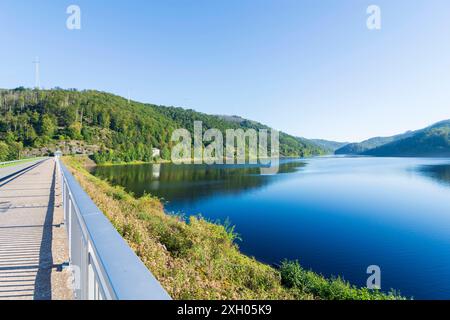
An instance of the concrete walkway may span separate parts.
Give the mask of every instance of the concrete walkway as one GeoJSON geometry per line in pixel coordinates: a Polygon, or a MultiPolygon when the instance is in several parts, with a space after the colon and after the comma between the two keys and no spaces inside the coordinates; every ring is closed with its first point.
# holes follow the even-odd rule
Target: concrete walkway
{"type": "MultiPolygon", "coordinates": [[[[68,271],[62,271],[61,264],[67,260],[67,247],[65,231],[59,224],[63,221],[62,212],[60,206],[59,187],[56,177],[54,159],[27,165],[32,167],[18,174],[0,182],[0,299],[11,299],[15,300],[28,299],[44,300],[57,299],[72,299],[72,291],[70,287],[70,275],[68,271]]],[[[24,166],[20,165],[15,169],[23,170],[24,166]]],[[[7,167],[8,173],[11,171],[11,167],[7,167]]]]}

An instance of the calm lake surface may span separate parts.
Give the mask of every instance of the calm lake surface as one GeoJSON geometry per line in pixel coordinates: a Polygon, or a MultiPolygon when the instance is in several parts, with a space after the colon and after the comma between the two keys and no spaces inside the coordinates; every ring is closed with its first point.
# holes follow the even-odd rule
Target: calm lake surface
{"type": "Polygon", "coordinates": [[[362,158],[330,157],[281,161],[280,174],[272,176],[261,176],[259,168],[252,166],[237,166],[151,165],[100,167],[93,170],[95,174],[117,185],[121,185],[138,196],[149,193],[165,199],[167,211],[189,215],[201,214],[208,219],[224,221],[228,218],[244,240],[237,242],[243,252],[269,264],[278,263],[284,259],[299,260],[303,266],[326,276],[339,275],[359,286],[365,286],[367,278],[366,270],[369,265],[378,265],[381,269],[382,290],[388,291],[391,287],[397,289],[404,295],[420,299],[450,299],[450,159],[382,158],[362,158]]]}

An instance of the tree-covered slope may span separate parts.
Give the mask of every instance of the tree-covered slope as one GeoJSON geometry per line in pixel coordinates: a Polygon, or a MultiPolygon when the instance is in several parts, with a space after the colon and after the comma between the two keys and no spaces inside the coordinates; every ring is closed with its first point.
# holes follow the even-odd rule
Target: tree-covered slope
{"type": "Polygon", "coordinates": [[[361,154],[371,149],[376,148],[385,144],[389,143],[406,138],[414,134],[411,132],[406,132],[406,133],[389,137],[377,137],[369,139],[359,143],[351,143],[343,146],[335,151],[335,154],[342,155],[354,155],[361,154]]]}
{"type": "Polygon", "coordinates": [[[404,139],[398,140],[364,152],[363,155],[380,156],[413,157],[450,157],[450,120],[446,120],[423,130],[418,131],[413,135],[404,139]]]}
{"type": "Polygon", "coordinates": [[[450,141],[449,136],[450,120],[445,120],[424,129],[414,131],[410,131],[406,133],[390,137],[380,137],[374,138],[358,143],[349,144],[335,151],[336,154],[350,154],[359,155],[382,156],[409,157],[446,157],[450,156],[450,141]]]}
{"type": "MultiPolygon", "coordinates": [[[[238,128],[247,129],[251,128],[258,129],[267,127],[258,123],[236,117],[213,116],[185,109],[145,104],[127,100],[115,95],[92,90],[82,91],[57,89],[53,90],[34,90],[18,88],[13,90],[0,90],[0,161],[19,158],[26,150],[44,150],[48,145],[58,146],[76,141],[93,146],[95,160],[99,162],[148,161],[152,159],[152,147],[159,148],[164,159],[170,159],[170,151],[173,144],[170,140],[172,132],[178,128],[185,128],[192,131],[194,120],[204,121],[204,129],[215,128],[222,130],[238,128]]],[[[325,153],[323,149],[307,141],[303,141],[280,132],[280,153],[285,156],[309,156],[325,153]]]]}
{"type": "MultiPolygon", "coordinates": [[[[264,129],[270,130],[272,128],[254,121],[235,116],[210,115],[190,110],[180,108],[159,106],[155,108],[162,114],[171,119],[181,127],[185,128],[192,132],[193,130],[193,121],[202,121],[204,130],[212,128],[219,129],[225,136],[225,129],[238,129],[240,128],[244,130],[253,129],[257,130],[264,129]]],[[[307,157],[309,156],[325,154],[326,150],[308,140],[294,137],[285,133],[281,132],[279,133],[280,143],[280,151],[281,155],[286,156],[307,157]]]]}

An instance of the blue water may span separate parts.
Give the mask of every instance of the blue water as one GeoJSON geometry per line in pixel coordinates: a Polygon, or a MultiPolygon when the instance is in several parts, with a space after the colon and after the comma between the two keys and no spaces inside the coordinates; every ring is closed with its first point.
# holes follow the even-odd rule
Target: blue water
{"type": "Polygon", "coordinates": [[[95,174],[122,186],[138,195],[149,192],[165,199],[167,211],[190,215],[201,214],[208,219],[224,221],[229,219],[243,240],[238,242],[241,251],[267,263],[278,263],[284,259],[299,260],[302,265],[326,276],[340,276],[359,286],[365,286],[367,278],[366,270],[369,265],[380,265],[382,290],[388,291],[391,287],[399,290],[404,295],[418,299],[450,299],[450,159],[380,158],[362,158],[331,157],[283,161],[278,176],[261,176],[258,169],[250,166],[197,166],[151,165],[96,168],[95,174]]]}

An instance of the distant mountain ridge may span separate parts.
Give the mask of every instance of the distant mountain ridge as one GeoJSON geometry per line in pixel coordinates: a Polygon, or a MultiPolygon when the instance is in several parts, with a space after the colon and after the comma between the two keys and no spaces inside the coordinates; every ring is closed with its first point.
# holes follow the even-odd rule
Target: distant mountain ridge
{"type": "Polygon", "coordinates": [[[413,131],[409,131],[405,133],[389,137],[378,137],[366,140],[360,143],[355,143],[349,144],[335,151],[335,154],[365,155],[385,157],[389,156],[402,157],[450,157],[450,139],[449,135],[450,129],[450,120],[444,120],[423,129],[413,131]]]}
{"type": "Polygon", "coordinates": [[[323,148],[331,153],[333,153],[337,150],[345,146],[351,144],[348,142],[340,142],[327,140],[321,139],[311,139],[310,141],[323,148]]]}
{"type": "Polygon", "coordinates": [[[408,132],[401,134],[393,136],[387,137],[375,137],[364,141],[359,143],[351,143],[344,146],[340,148],[335,151],[336,154],[361,154],[367,151],[389,143],[409,137],[415,133],[408,130],[408,132]]]}

